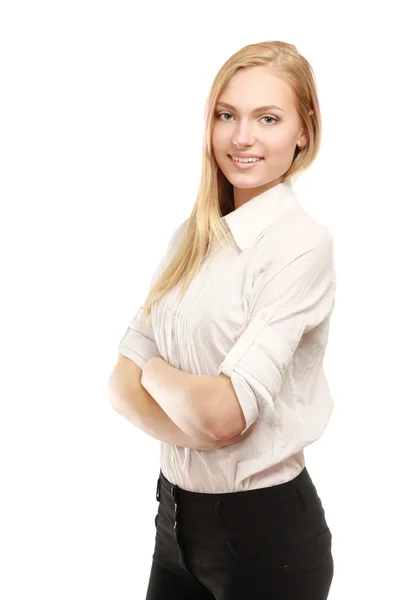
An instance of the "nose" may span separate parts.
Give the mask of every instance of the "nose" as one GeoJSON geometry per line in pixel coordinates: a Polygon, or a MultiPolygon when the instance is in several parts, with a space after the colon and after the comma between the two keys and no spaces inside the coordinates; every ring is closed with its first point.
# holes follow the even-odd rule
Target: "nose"
{"type": "Polygon", "coordinates": [[[254,144],[254,135],[251,126],[243,121],[237,126],[233,138],[233,144],[240,147],[250,146],[254,144]]]}

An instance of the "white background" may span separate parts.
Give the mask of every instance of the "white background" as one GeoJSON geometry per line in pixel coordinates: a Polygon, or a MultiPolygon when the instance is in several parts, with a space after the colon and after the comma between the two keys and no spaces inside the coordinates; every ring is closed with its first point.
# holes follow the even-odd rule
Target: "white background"
{"type": "Polygon", "coordinates": [[[316,74],[323,121],[322,149],[315,164],[295,185],[300,202],[334,234],[338,291],[324,367],[336,406],[324,436],[306,450],[306,464],[320,494],[333,535],[335,573],[329,599],[399,598],[398,569],[399,547],[398,491],[399,389],[399,291],[398,165],[399,161],[398,26],[391,3],[283,3],[274,2],[146,3],[119,1],[20,2],[3,0],[0,11],[1,320],[0,517],[0,597],[5,600],[38,598],[42,600],[145,599],[154,543],[159,442],[137,429],[108,406],[106,384],[116,359],[119,340],[148,290],[149,279],[176,227],[191,213],[199,183],[204,104],[214,76],[225,60],[242,46],[259,41],[281,40],[293,43],[311,63],[316,74]]]}

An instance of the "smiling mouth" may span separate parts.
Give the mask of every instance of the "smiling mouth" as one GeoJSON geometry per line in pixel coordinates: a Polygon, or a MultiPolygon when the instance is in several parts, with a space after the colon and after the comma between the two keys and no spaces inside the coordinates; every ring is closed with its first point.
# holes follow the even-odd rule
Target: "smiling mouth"
{"type": "Polygon", "coordinates": [[[257,165],[263,160],[265,160],[261,157],[254,157],[254,159],[248,160],[236,160],[230,155],[228,155],[230,159],[238,169],[249,169],[257,165]]]}
{"type": "Polygon", "coordinates": [[[256,162],[263,159],[263,157],[257,156],[256,155],[252,156],[245,156],[241,157],[239,156],[227,155],[233,160],[235,160],[235,162],[256,162]]]}

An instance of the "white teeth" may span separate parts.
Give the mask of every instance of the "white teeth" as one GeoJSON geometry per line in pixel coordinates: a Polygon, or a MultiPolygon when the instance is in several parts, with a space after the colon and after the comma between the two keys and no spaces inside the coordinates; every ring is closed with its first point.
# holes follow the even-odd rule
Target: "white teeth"
{"type": "Polygon", "coordinates": [[[232,157],[233,160],[239,162],[247,163],[248,162],[257,162],[262,159],[253,157],[245,158],[232,157]]]}

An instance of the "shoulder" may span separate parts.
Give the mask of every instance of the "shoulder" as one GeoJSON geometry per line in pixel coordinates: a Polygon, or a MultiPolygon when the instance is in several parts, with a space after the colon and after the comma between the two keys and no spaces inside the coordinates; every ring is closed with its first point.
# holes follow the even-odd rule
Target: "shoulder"
{"type": "Polygon", "coordinates": [[[254,276],[266,271],[271,275],[277,273],[301,257],[311,264],[327,265],[333,262],[333,236],[329,228],[316,220],[303,209],[294,211],[291,215],[277,223],[258,244],[253,256],[254,276]]]}
{"type": "Polygon", "coordinates": [[[317,247],[321,248],[333,245],[333,237],[329,228],[324,224],[315,219],[309,212],[304,209],[301,205],[297,204],[279,218],[265,233],[258,241],[254,249],[254,255],[258,258],[257,262],[269,257],[274,257],[278,258],[284,254],[291,256],[317,247]]]}
{"type": "Polygon", "coordinates": [[[302,245],[309,243],[311,246],[328,244],[333,241],[333,237],[329,228],[324,224],[318,220],[298,202],[283,216],[283,218],[276,224],[278,225],[279,235],[288,240],[292,239],[293,243],[299,243],[302,245]]]}

